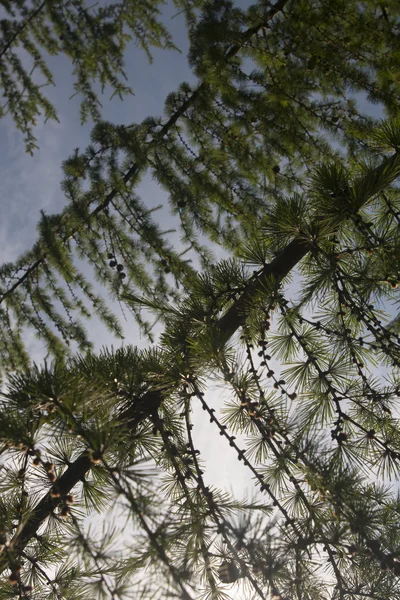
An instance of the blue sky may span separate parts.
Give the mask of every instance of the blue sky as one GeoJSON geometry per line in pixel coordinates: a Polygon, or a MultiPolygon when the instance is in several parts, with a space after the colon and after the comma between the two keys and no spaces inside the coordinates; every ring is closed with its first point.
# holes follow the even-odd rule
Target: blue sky
{"type": "MultiPolygon", "coordinates": [[[[45,93],[57,109],[60,123],[39,121],[35,131],[39,147],[33,158],[25,154],[22,134],[16,131],[11,118],[7,117],[0,121],[0,165],[5,193],[3,197],[3,208],[6,208],[7,221],[2,220],[2,233],[10,233],[6,241],[2,235],[1,257],[13,257],[19,249],[29,248],[35,237],[35,226],[41,209],[56,211],[66,204],[58,184],[61,178],[61,162],[69,156],[75,147],[85,148],[90,141],[91,122],[81,126],[79,118],[79,96],[69,99],[73,92],[72,64],[63,56],[47,57],[47,61],[54,75],[55,87],[45,87],[45,93]],[[15,230],[22,233],[15,239],[15,230]]],[[[129,83],[134,88],[135,96],[128,96],[122,103],[117,97],[109,102],[110,90],[106,90],[103,99],[103,119],[122,124],[139,123],[149,115],[159,116],[163,114],[164,98],[184,80],[193,81],[186,59],[187,42],[183,16],[174,17],[175,7],[167,6],[165,10],[165,20],[174,36],[176,45],[182,48],[182,52],[154,50],[154,63],[150,66],[144,53],[131,43],[126,52],[126,71],[129,83]]]]}

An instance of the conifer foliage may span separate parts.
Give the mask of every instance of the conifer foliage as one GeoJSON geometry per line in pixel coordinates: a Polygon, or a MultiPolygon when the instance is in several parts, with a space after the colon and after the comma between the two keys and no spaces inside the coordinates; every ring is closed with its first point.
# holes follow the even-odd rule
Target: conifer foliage
{"type": "MultiPolygon", "coordinates": [[[[106,86],[110,87],[113,95],[118,95],[121,99],[133,90],[122,81],[126,78],[123,67],[124,48],[132,38],[146,53],[151,61],[151,47],[176,49],[168,32],[159,18],[159,1],[146,2],[94,3],[90,6],[82,0],[74,0],[70,2],[59,2],[52,0],[7,0],[1,3],[7,17],[0,20],[0,87],[7,102],[0,108],[0,118],[10,112],[18,129],[26,135],[26,150],[31,153],[37,148],[33,131],[38,115],[44,114],[46,119],[58,119],[55,108],[40,89],[54,83],[52,74],[43,57],[43,49],[51,56],[64,53],[72,62],[75,79],[74,91],[84,97],[81,104],[81,119],[84,124],[90,117],[95,120],[100,120],[100,103],[93,84],[99,82],[102,93],[106,86]],[[44,83],[38,84],[36,75],[39,71],[44,83]],[[27,53],[20,55],[19,48],[27,53]]],[[[196,5],[189,0],[184,3],[188,16],[196,5]]],[[[174,4],[181,10],[183,4],[178,0],[174,4]]]]}
{"type": "Polygon", "coordinates": [[[400,349],[396,308],[400,278],[400,171],[399,62],[400,8],[397,3],[299,0],[261,1],[245,10],[225,0],[181,5],[186,11],[190,43],[189,61],[199,85],[184,84],[166,99],[165,116],[125,127],[99,121],[94,127],[90,146],[64,162],[66,206],[61,215],[43,215],[35,248],[1,270],[1,352],[6,379],[0,413],[1,468],[0,527],[0,598],[49,599],[118,599],[133,598],[321,600],[400,599],[400,503],[395,484],[400,474],[400,441],[398,417],[400,349]],[[91,287],[78,267],[82,258],[92,266],[104,290],[133,312],[144,331],[151,331],[141,312],[143,308],[165,326],[158,343],[143,351],[131,346],[92,353],[89,338],[80,320],[94,310],[118,334],[120,326],[100,291],[91,287]],[[207,466],[198,447],[198,408],[254,481],[254,498],[238,499],[208,483],[207,466]],[[156,216],[135,193],[135,187],[147,171],[166,191],[188,250],[183,255],[168,242],[156,216]],[[28,326],[46,342],[54,360],[39,366],[30,365],[22,340],[28,326]],[[366,97],[381,108],[384,119],[375,119],[362,112],[366,97]],[[219,405],[208,391],[210,379],[217,380],[224,395],[219,405]],[[213,261],[208,241],[230,253],[227,260],[213,261]]]}

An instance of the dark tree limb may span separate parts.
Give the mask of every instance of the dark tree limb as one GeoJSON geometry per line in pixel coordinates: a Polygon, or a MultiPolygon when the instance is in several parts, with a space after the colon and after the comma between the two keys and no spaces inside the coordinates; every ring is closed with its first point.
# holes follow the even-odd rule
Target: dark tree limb
{"type": "MultiPolygon", "coordinates": [[[[290,273],[293,268],[301,261],[312,248],[312,242],[304,238],[296,238],[291,242],[268,264],[264,268],[261,274],[251,282],[242,295],[220,319],[216,325],[225,341],[229,340],[236,331],[245,322],[247,307],[255,296],[261,292],[270,278],[274,277],[277,283],[290,273]]],[[[358,198],[362,198],[357,207],[357,211],[371,198],[380,192],[390,183],[400,176],[400,154],[397,152],[390,157],[386,159],[377,167],[366,176],[359,179],[353,184],[352,188],[358,198]],[[382,175],[386,176],[383,184],[382,175]]],[[[344,214],[339,218],[337,227],[346,219],[348,215],[344,214]]],[[[323,220],[323,216],[314,220],[316,225],[323,220]]]]}
{"type": "MultiPolygon", "coordinates": [[[[70,492],[73,487],[84,477],[92,465],[92,463],[87,452],[83,452],[75,461],[69,465],[61,477],[55,481],[52,489],[57,491],[58,498],[51,497],[51,491],[48,492],[33,509],[32,514],[25,524],[21,526],[10,542],[8,549],[8,554],[12,556],[19,556],[32,538],[36,535],[38,530],[45,520],[64,499],[70,492]]],[[[0,572],[7,568],[8,564],[8,560],[4,561],[4,555],[0,555],[0,572]]]]}

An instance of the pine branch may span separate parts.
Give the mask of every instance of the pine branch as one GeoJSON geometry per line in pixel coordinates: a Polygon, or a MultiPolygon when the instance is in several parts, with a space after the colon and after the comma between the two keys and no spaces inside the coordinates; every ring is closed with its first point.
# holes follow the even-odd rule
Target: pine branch
{"type": "Polygon", "coordinates": [[[41,5],[37,9],[37,10],[30,14],[28,18],[22,25],[14,34],[2,49],[0,52],[0,59],[7,51],[11,46],[18,36],[35,18],[42,10],[46,4],[46,0],[44,0],[41,5]]]}
{"type": "MultiPolygon", "coordinates": [[[[55,481],[52,489],[57,491],[58,498],[52,497],[51,491],[46,494],[33,510],[33,514],[19,530],[11,540],[8,549],[8,553],[18,556],[22,553],[28,543],[36,534],[39,528],[45,520],[69,493],[74,486],[83,478],[92,465],[90,458],[87,452],[83,452],[72,464],[71,463],[61,477],[55,481]]],[[[5,562],[3,557],[0,554],[0,573],[4,571],[8,565],[8,561],[5,562]]]]}
{"type": "MultiPolygon", "coordinates": [[[[169,119],[149,143],[149,146],[156,145],[173,127],[179,119],[195,102],[198,97],[207,89],[207,85],[203,81],[190,97],[185,100],[180,107],[169,119]]],[[[232,58],[239,52],[243,45],[251,36],[256,34],[261,29],[267,27],[268,23],[283,9],[288,0],[280,0],[277,4],[272,7],[268,13],[266,19],[260,24],[248,29],[243,35],[241,43],[236,44],[230,47],[225,53],[224,57],[227,61],[232,58]]],[[[37,259],[13,285],[0,296],[0,304],[27,280],[47,258],[47,254],[44,250],[41,256],[37,259]]],[[[115,188],[109,192],[104,201],[95,208],[90,214],[91,219],[108,207],[119,191],[115,188]]],[[[133,179],[140,172],[140,164],[134,163],[122,178],[125,185],[133,179]]],[[[60,236],[63,244],[66,244],[71,237],[79,230],[73,229],[63,235],[60,226],[54,233],[60,236]]],[[[60,225],[64,228],[68,219],[68,214],[67,217],[60,225]]]]}
{"type": "MultiPolygon", "coordinates": [[[[227,341],[244,322],[246,317],[246,307],[273,276],[278,284],[301,261],[312,248],[312,241],[307,241],[303,238],[295,238],[268,264],[264,267],[261,274],[251,282],[247,289],[236,302],[219,321],[216,326],[220,330],[227,341]]],[[[358,210],[372,197],[380,192],[382,188],[396,179],[400,174],[400,154],[396,153],[385,160],[366,176],[361,178],[353,184],[353,189],[360,192],[364,191],[363,202],[359,203],[358,210]],[[387,178],[383,185],[381,179],[384,172],[387,178]]],[[[323,217],[313,219],[317,225],[322,221],[323,217]]],[[[338,225],[346,219],[347,215],[343,214],[342,218],[338,221],[338,225]]]]}

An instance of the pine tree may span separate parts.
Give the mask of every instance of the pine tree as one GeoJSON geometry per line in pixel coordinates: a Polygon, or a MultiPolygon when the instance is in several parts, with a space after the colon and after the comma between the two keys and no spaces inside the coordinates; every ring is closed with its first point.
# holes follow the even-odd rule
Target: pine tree
{"type": "Polygon", "coordinates": [[[0,586],[0,598],[225,598],[230,596],[290,600],[400,598],[399,497],[388,485],[388,478],[398,478],[400,450],[396,405],[400,392],[398,322],[392,318],[399,282],[399,226],[400,122],[397,116],[398,92],[396,42],[399,30],[398,3],[303,2],[258,3],[246,12],[222,1],[207,4],[191,32],[190,61],[200,81],[196,90],[185,84],[166,100],[167,123],[152,119],[130,129],[100,122],[93,130],[93,146],[65,162],[64,190],[70,201],[62,215],[43,216],[38,244],[15,264],[3,266],[3,358],[9,374],[0,417],[3,468],[0,567],[9,579],[0,586]],[[61,342],[72,338],[85,351],[90,340],[71,314],[90,311],[72,286],[85,293],[112,328],[118,325],[74,265],[74,252],[80,252],[98,271],[100,281],[141,319],[140,306],[152,311],[165,327],[159,343],[143,352],[131,347],[66,357],[61,342]],[[194,408],[197,404],[253,478],[257,497],[243,502],[211,486],[195,441],[194,408]],[[167,243],[154,218],[134,194],[134,187],[147,168],[167,190],[191,250],[199,257],[204,272],[199,273],[167,243]],[[21,328],[29,324],[47,340],[55,361],[37,368],[24,359],[21,328]],[[119,518],[129,518],[133,528],[126,549],[114,530],[88,531],[84,515],[105,514],[115,506],[119,518]],[[365,116],[351,93],[355,90],[384,106],[388,118],[380,122],[365,116]],[[210,376],[223,383],[228,400],[216,411],[206,393],[210,376]],[[232,257],[214,264],[199,234],[221,245],[232,257]],[[70,322],[54,309],[54,298],[63,304],[70,322]],[[244,57],[253,61],[257,69],[250,71],[244,57]],[[89,179],[90,189],[83,191],[82,179],[89,179]],[[301,289],[294,295],[292,277],[301,289]],[[327,131],[337,143],[327,143],[327,131]]]}

